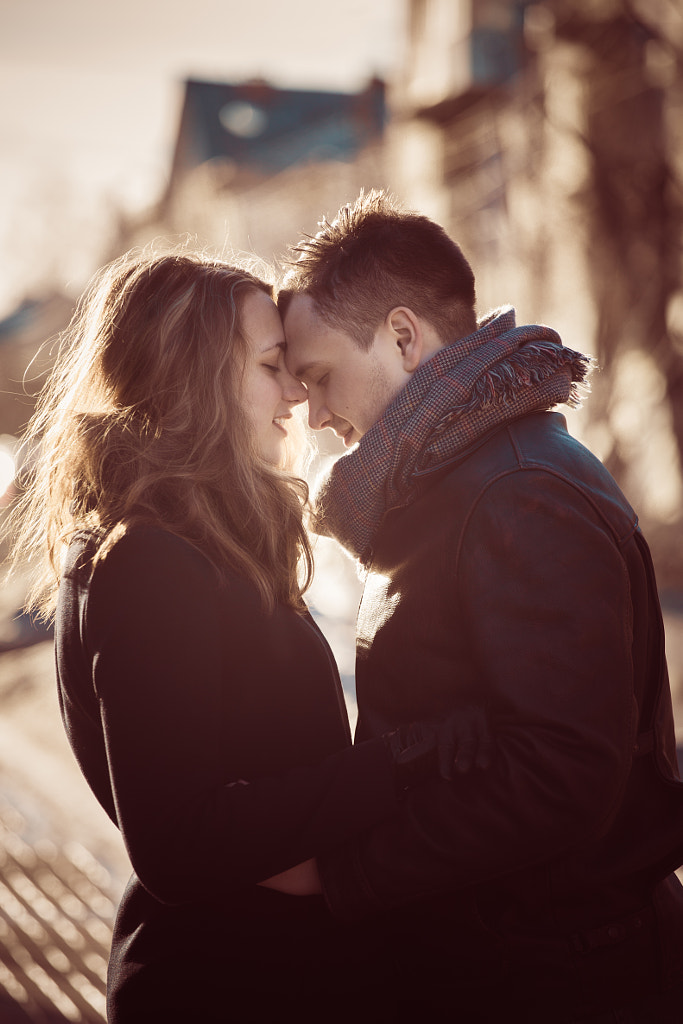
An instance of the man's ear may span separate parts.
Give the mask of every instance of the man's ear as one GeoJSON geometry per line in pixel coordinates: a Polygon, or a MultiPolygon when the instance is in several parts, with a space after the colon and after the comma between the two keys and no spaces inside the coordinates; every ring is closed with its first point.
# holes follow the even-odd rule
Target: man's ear
{"type": "Polygon", "coordinates": [[[402,366],[406,372],[411,373],[415,371],[422,361],[424,341],[422,327],[419,319],[409,307],[396,307],[388,313],[385,323],[393,336],[396,345],[401,354],[402,366]]]}

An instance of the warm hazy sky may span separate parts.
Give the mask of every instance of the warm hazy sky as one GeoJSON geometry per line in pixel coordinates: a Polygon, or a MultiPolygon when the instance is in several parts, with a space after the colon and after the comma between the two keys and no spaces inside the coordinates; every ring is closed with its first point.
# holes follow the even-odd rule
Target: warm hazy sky
{"type": "Polygon", "coordinates": [[[0,0],[0,267],[0,316],[30,278],[32,257],[40,262],[49,229],[49,242],[63,236],[62,255],[67,265],[71,232],[86,230],[89,219],[97,231],[103,195],[109,198],[110,213],[118,205],[134,209],[157,197],[163,185],[179,111],[181,79],[192,76],[234,81],[260,75],[281,86],[357,90],[374,72],[390,77],[400,55],[404,0],[89,0],[0,0]]]}

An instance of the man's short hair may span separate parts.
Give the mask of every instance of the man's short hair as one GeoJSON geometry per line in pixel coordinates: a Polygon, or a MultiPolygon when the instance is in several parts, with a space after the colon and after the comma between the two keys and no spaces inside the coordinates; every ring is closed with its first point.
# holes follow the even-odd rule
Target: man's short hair
{"type": "Polygon", "coordinates": [[[438,224],[421,214],[406,211],[384,191],[373,190],[359,195],[355,203],[344,206],[331,223],[324,218],[315,237],[308,236],[291,249],[292,257],[277,301],[284,316],[292,295],[303,292],[311,297],[321,318],[329,325],[347,333],[365,350],[371,346],[375,332],[392,308],[406,306],[433,326],[445,345],[476,330],[474,273],[460,248],[438,224]]]}

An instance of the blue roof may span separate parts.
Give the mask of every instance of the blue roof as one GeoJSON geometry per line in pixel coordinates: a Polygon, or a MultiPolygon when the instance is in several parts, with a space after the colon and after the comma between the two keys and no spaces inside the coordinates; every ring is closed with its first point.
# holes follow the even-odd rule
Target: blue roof
{"type": "Polygon", "coordinates": [[[234,161],[237,165],[271,174],[298,163],[326,159],[350,160],[367,144],[382,134],[387,118],[384,83],[373,79],[366,90],[355,94],[331,92],[279,89],[262,82],[228,84],[189,80],[187,83],[173,170],[188,170],[208,160],[223,158],[234,161]]]}

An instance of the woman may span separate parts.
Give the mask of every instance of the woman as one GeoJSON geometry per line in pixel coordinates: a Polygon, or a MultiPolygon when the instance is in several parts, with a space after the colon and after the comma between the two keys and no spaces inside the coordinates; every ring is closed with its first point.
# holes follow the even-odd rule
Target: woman
{"type": "Polygon", "coordinates": [[[16,554],[45,562],[29,601],[46,616],[54,615],[61,714],[76,758],[95,795],[122,832],[134,870],[119,909],[109,966],[108,1013],[113,1024],[159,1021],[266,1021],[287,1013],[301,1021],[357,1019],[376,1019],[384,988],[376,955],[370,964],[367,927],[362,938],[332,923],[317,892],[313,856],[398,811],[403,752],[395,737],[352,747],[339,679],[330,650],[307,611],[301,595],[311,575],[311,553],[302,521],[306,484],[284,472],[294,407],[305,400],[305,391],[283,365],[284,336],[270,286],[246,271],[187,251],[157,255],[128,255],[105,269],[81,300],[27,436],[40,450],[31,485],[17,511],[16,554]]]}

